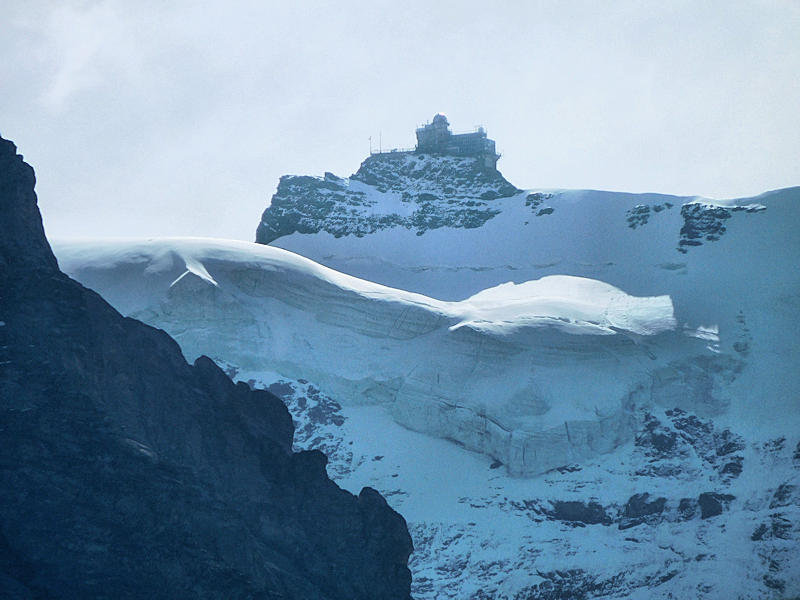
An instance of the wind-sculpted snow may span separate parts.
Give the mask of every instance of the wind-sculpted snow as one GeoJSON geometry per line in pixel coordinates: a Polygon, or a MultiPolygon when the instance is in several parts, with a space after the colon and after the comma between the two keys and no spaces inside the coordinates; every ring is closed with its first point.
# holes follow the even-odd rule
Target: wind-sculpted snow
{"type": "Polygon", "coordinates": [[[415,430],[450,439],[501,461],[513,475],[531,475],[610,451],[632,439],[631,409],[642,402],[687,400],[706,412],[717,412],[725,400],[716,392],[720,381],[734,376],[738,365],[709,351],[709,336],[678,330],[669,297],[636,298],[602,282],[581,278],[552,276],[518,285],[508,284],[484,291],[461,302],[447,302],[378,285],[338,273],[283,250],[247,243],[192,239],[152,241],[56,243],[62,267],[86,284],[99,290],[122,311],[165,329],[178,340],[187,356],[209,353],[246,370],[272,370],[285,377],[311,379],[341,402],[386,404],[398,422],[415,430]],[[688,364],[699,356],[716,364],[715,370],[697,375],[688,364]]]}
{"type": "Polygon", "coordinates": [[[469,326],[479,330],[499,332],[538,325],[542,320],[549,319],[551,324],[568,332],[578,334],[613,334],[619,331],[642,335],[652,335],[676,328],[671,301],[668,296],[635,298],[605,283],[585,278],[564,276],[549,276],[535,281],[530,281],[517,285],[510,282],[483,291],[458,304],[466,307],[467,318],[453,327],[469,326]]]}

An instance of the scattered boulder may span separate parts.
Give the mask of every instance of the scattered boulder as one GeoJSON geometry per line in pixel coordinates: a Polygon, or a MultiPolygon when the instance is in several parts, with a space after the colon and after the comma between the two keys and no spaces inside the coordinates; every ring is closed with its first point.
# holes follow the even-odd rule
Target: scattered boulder
{"type": "Polygon", "coordinates": [[[603,506],[595,501],[591,501],[587,503],[580,501],[553,501],[551,511],[545,511],[547,515],[555,519],[570,523],[585,524],[594,524],[611,525],[612,519],[603,506]]]}
{"type": "Polygon", "coordinates": [[[698,502],[701,512],[701,519],[705,519],[720,515],[732,500],[736,497],[729,494],[723,494],[712,492],[704,492],[699,495],[698,502]]]}
{"type": "Polygon", "coordinates": [[[697,510],[698,505],[696,500],[689,498],[682,498],[679,503],[678,510],[679,520],[689,520],[695,517],[697,510]]]}
{"type": "Polygon", "coordinates": [[[625,505],[619,525],[619,529],[622,530],[630,528],[650,520],[654,516],[663,513],[666,502],[666,498],[660,497],[650,501],[650,494],[645,492],[631,496],[625,505]]]}
{"type": "Polygon", "coordinates": [[[767,525],[762,522],[756,529],[751,536],[751,541],[761,541],[769,529],[767,525]]]}

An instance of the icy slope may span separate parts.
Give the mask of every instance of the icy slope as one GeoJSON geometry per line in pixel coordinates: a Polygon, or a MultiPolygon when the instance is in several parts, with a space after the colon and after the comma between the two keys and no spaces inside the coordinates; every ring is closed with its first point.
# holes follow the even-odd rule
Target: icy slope
{"type": "Polygon", "coordinates": [[[725,405],[724,386],[737,375],[741,362],[713,352],[714,333],[677,329],[669,297],[636,298],[599,281],[557,275],[518,285],[508,284],[484,291],[462,302],[446,302],[360,280],[331,270],[287,251],[255,244],[195,239],[55,243],[62,268],[89,286],[99,290],[123,312],[165,329],[178,340],[188,358],[209,352],[245,370],[272,370],[288,378],[307,377],[345,404],[387,404],[398,423],[419,431],[453,440],[502,462],[513,475],[532,475],[612,450],[633,438],[631,414],[637,405],[683,406],[713,415],[725,405]],[[715,368],[697,373],[693,367],[699,360],[715,368]]]}
{"type": "MultiPolygon", "coordinates": [[[[466,225],[456,220],[439,219],[437,228],[416,229],[391,217],[416,207],[413,198],[403,203],[400,190],[418,185],[404,164],[382,161],[380,185],[366,184],[358,175],[338,185],[358,185],[372,212],[382,213],[385,227],[354,232],[350,226],[364,214],[360,207],[345,211],[334,201],[332,212],[316,211],[310,233],[296,232],[278,237],[270,244],[292,250],[340,271],[377,282],[448,300],[460,300],[508,281],[520,283],[556,274],[597,279],[638,297],[670,296],[678,325],[692,329],[717,328],[720,352],[746,362],[747,366],[730,386],[731,408],[724,414],[730,423],[757,423],[761,434],[781,435],[784,430],[783,415],[799,415],[800,379],[796,356],[800,356],[800,324],[795,316],[800,307],[800,239],[796,225],[800,220],[800,187],[771,191],[756,197],[721,201],[656,194],[634,194],[585,190],[533,190],[479,201],[492,216],[466,225]],[[751,398],[769,399],[767,411],[751,398]],[[335,220],[339,229],[334,231],[327,225],[335,220]]],[[[448,177],[469,181],[456,164],[456,172],[438,180],[434,177],[425,180],[432,190],[427,213],[440,214],[454,207],[468,208],[484,192],[483,181],[469,182],[450,192],[448,177]]],[[[264,217],[282,224],[308,209],[301,195],[279,189],[281,211],[268,207],[264,217]]],[[[447,157],[416,158],[433,174],[447,157]]],[[[378,168],[371,157],[361,167],[370,171],[378,168]]]]}
{"type": "Polygon", "coordinates": [[[320,448],[330,457],[329,471],[339,484],[351,490],[367,484],[379,489],[406,518],[414,539],[412,592],[416,600],[443,599],[549,600],[555,598],[704,598],[794,598],[800,591],[800,492],[800,435],[789,427],[789,435],[750,443],[733,430],[716,426],[713,421],[678,409],[641,410],[635,416],[638,432],[635,440],[613,453],[529,479],[511,478],[493,461],[454,445],[401,428],[381,406],[343,406],[309,381],[281,381],[275,373],[241,371],[229,365],[229,374],[256,387],[267,387],[285,399],[297,423],[296,448],[320,448]]]}
{"type": "MultiPolygon", "coordinates": [[[[478,292],[465,302],[444,302],[350,278],[278,249],[204,240],[171,240],[55,243],[61,267],[102,292],[120,309],[166,329],[178,339],[188,358],[202,351],[227,364],[231,376],[282,396],[296,419],[295,448],[319,448],[330,457],[328,472],[347,490],[373,485],[407,518],[416,549],[411,562],[414,598],[490,598],[524,600],[535,598],[779,598],[800,595],[800,495],[797,491],[800,460],[795,343],[797,299],[796,272],[786,268],[797,248],[781,232],[782,221],[770,222],[774,207],[740,217],[762,219],[761,236],[749,239],[750,262],[714,252],[714,243],[691,249],[686,256],[703,258],[705,269],[658,269],[661,289],[678,288],[680,301],[657,296],[635,297],[601,282],[560,276],[478,292]],[[540,436],[536,458],[487,451],[493,423],[490,414],[540,436]],[[502,461],[514,469],[549,464],[560,468],[527,480],[510,476],[502,461]],[[448,441],[410,431],[397,422],[483,449],[483,457],[448,441]],[[718,292],[706,297],[678,284],[689,278],[718,292]],[[783,243],[757,268],[770,239],[783,243]],[[743,283],[735,280],[747,268],[761,275],[743,283]],[[612,453],[598,454],[610,440],[617,445],[612,453]]],[[[721,243],[739,234],[732,225],[721,243]]]]}

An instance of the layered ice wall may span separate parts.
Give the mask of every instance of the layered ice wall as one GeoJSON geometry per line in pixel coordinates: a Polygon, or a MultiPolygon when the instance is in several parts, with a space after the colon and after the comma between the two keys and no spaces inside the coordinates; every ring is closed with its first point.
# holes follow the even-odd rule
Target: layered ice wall
{"type": "Polygon", "coordinates": [[[551,276],[517,285],[507,284],[488,289],[460,302],[448,302],[383,286],[342,274],[289,252],[254,244],[197,239],[55,242],[55,250],[64,271],[101,293],[123,313],[165,329],[179,342],[187,358],[212,353],[247,371],[273,371],[286,378],[309,378],[344,404],[382,404],[406,427],[450,440],[503,462],[512,475],[529,476],[608,452],[633,438],[633,409],[654,403],[687,407],[704,414],[717,413],[725,403],[725,384],[735,378],[741,363],[716,353],[714,333],[678,328],[669,296],[635,297],[607,284],[582,277],[551,276]]]}

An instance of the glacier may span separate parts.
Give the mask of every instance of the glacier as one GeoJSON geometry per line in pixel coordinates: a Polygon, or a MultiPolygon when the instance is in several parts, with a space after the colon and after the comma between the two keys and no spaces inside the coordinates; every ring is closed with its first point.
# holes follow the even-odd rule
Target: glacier
{"type": "MultiPolygon", "coordinates": [[[[441,225],[421,232],[399,224],[358,234],[290,233],[271,242],[314,258],[316,263],[278,248],[218,240],[186,239],[55,241],[54,250],[64,271],[101,293],[122,312],[164,329],[178,340],[187,358],[208,353],[236,379],[283,397],[296,420],[296,449],[322,449],[329,457],[328,472],[344,489],[376,488],[407,518],[416,548],[411,560],[414,598],[720,598],[780,598],[800,595],[800,485],[800,378],[797,371],[800,237],[795,233],[800,187],[732,201],[588,191],[528,190],[484,200],[493,214],[476,227],[441,225]]],[[[392,209],[368,183],[339,181],[364,191],[373,212],[392,209]]],[[[411,215],[414,202],[392,197],[411,215]]]]}
{"type": "MultiPolygon", "coordinates": [[[[416,159],[423,176],[404,164],[412,158],[369,157],[353,177],[335,179],[337,186],[359,186],[364,207],[347,206],[330,197],[324,210],[314,211],[317,202],[306,177],[300,194],[278,190],[275,217],[287,221],[302,218],[306,228],[275,237],[269,244],[296,252],[339,271],[376,282],[446,300],[460,300],[507,282],[522,283],[551,275],[568,275],[599,280],[637,297],[670,296],[678,326],[697,331],[716,327],[721,339],[712,348],[747,365],[731,384],[728,407],[719,417],[730,425],[757,423],[760,434],[780,435],[786,430],[781,416],[799,414],[800,382],[795,356],[800,355],[800,326],[792,313],[798,309],[800,238],[796,230],[800,208],[800,186],[770,191],[755,197],[721,200],[693,197],[586,190],[498,188],[496,171],[483,178],[452,158],[427,155],[416,159]],[[435,228],[422,229],[397,221],[398,205],[406,212],[417,210],[435,217],[435,228]],[[447,218],[454,203],[492,214],[480,223],[447,218]],[[357,225],[366,214],[379,214],[383,225],[372,230],[359,230],[357,225]],[[770,411],[747,398],[769,398],[770,411]],[[408,197],[402,195],[405,188],[415,192],[408,197]]],[[[268,219],[274,208],[264,210],[268,219]]]]}
{"type": "Polygon", "coordinates": [[[187,358],[212,353],[244,370],[276,372],[284,378],[309,378],[345,404],[384,404],[398,422],[411,429],[457,442],[502,462],[513,476],[531,476],[612,450],[633,438],[632,414],[636,406],[655,402],[670,406],[685,403],[684,397],[707,412],[717,412],[722,402],[718,389],[722,377],[734,377],[738,364],[711,351],[707,336],[678,328],[669,296],[636,298],[602,282],[573,276],[551,276],[517,285],[509,282],[456,302],[443,301],[361,280],[332,270],[285,250],[242,242],[196,239],[55,242],[62,269],[99,291],[122,312],[162,328],[178,340],[187,358]],[[697,377],[686,365],[700,358],[717,364],[715,375],[697,377]]]}

